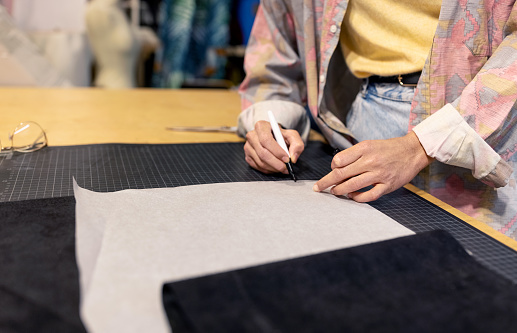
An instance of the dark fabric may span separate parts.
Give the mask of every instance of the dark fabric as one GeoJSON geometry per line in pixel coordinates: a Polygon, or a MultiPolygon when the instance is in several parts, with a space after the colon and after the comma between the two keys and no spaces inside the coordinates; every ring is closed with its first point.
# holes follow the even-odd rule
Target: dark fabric
{"type": "Polygon", "coordinates": [[[75,199],[71,197],[0,203],[0,332],[85,332],[79,316],[79,292],[78,271],[75,258],[75,199]]]}
{"type": "Polygon", "coordinates": [[[427,233],[275,263],[167,284],[163,288],[163,302],[174,333],[189,332],[514,332],[517,327],[517,291],[515,285],[482,266],[466,253],[456,240],[442,230],[427,233]]]}

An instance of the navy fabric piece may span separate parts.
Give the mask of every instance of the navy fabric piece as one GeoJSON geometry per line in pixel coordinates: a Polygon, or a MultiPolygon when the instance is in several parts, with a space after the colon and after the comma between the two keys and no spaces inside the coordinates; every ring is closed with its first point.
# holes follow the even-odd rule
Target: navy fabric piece
{"type": "Polygon", "coordinates": [[[0,333],[14,332],[86,332],[79,316],[79,277],[75,257],[75,200],[72,196],[63,198],[43,199],[2,203],[0,206],[0,333]]]}
{"type": "Polygon", "coordinates": [[[174,333],[189,332],[507,332],[514,331],[517,326],[517,290],[514,284],[484,267],[467,254],[458,242],[445,231],[432,231],[427,233],[346,249],[166,284],[163,288],[164,306],[174,333]]]}

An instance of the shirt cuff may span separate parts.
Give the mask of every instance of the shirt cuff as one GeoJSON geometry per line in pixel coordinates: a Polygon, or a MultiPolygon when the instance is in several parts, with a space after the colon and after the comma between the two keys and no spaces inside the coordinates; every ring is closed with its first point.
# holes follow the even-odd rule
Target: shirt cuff
{"type": "Polygon", "coordinates": [[[270,121],[267,113],[270,109],[272,111],[278,123],[284,128],[297,130],[305,144],[307,142],[310,130],[310,121],[305,109],[300,105],[292,102],[279,100],[271,100],[267,101],[262,101],[254,104],[242,111],[238,119],[238,123],[237,134],[241,137],[245,137],[247,132],[254,130],[255,123],[261,120],[270,121]]]}
{"type": "Polygon", "coordinates": [[[447,164],[465,168],[472,170],[473,176],[488,185],[494,187],[501,187],[507,185],[511,174],[513,171],[510,165],[499,156],[465,121],[451,104],[447,104],[442,108],[413,128],[413,130],[419,139],[428,156],[432,157],[441,162],[447,164]]]}

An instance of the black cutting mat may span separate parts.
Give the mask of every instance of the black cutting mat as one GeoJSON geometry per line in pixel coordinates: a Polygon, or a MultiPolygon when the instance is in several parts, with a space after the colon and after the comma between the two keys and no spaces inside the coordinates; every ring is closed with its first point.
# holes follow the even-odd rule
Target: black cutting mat
{"type": "MultiPolygon", "coordinates": [[[[241,143],[212,143],[206,144],[148,145],[130,145],[116,144],[52,147],[28,154],[16,154],[9,157],[0,157],[0,202],[69,196],[73,196],[72,177],[84,188],[100,192],[108,192],[126,189],[136,189],[180,186],[197,184],[290,179],[288,175],[264,175],[252,169],[246,164],[241,143]]],[[[441,229],[448,231],[469,251],[479,260],[517,283],[517,252],[490,237],[454,216],[407,190],[402,188],[378,200],[371,205],[413,231],[420,232],[441,229]]],[[[302,180],[318,179],[330,171],[331,149],[319,142],[310,142],[294,169],[297,177],[302,180]]]]}
{"type": "MultiPolygon", "coordinates": [[[[9,157],[0,157],[0,202],[69,196],[73,195],[72,177],[74,177],[81,187],[98,192],[108,192],[129,189],[158,188],[211,183],[256,181],[269,180],[290,180],[289,175],[265,175],[252,169],[246,164],[241,143],[209,143],[203,144],[149,145],[135,145],[115,144],[51,147],[29,154],[16,154],[9,157]]],[[[298,178],[302,180],[318,179],[330,171],[331,154],[328,147],[317,141],[309,145],[303,154],[304,158],[295,165],[294,169],[298,178]]]]}
{"type": "Polygon", "coordinates": [[[480,262],[493,269],[517,283],[517,252],[489,236],[453,215],[404,188],[402,188],[392,193],[384,196],[374,202],[369,204],[414,232],[419,233],[434,230],[445,230],[454,236],[470,254],[480,262]]]}

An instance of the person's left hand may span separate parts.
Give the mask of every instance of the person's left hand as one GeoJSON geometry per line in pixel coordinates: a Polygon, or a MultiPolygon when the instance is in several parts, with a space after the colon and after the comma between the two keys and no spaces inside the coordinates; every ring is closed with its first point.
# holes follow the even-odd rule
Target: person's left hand
{"type": "Polygon", "coordinates": [[[319,192],[332,186],[331,193],[335,195],[345,195],[358,202],[367,202],[375,200],[384,195],[397,189],[411,181],[417,174],[421,170],[429,164],[432,160],[425,152],[414,132],[410,132],[407,136],[385,140],[363,141],[339,153],[333,158],[331,166],[332,171],[317,182],[313,187],[314,191],[319,192]],[[361,189],[370,185],[374,186],[366,192],[357,192],[361,189]]]}

